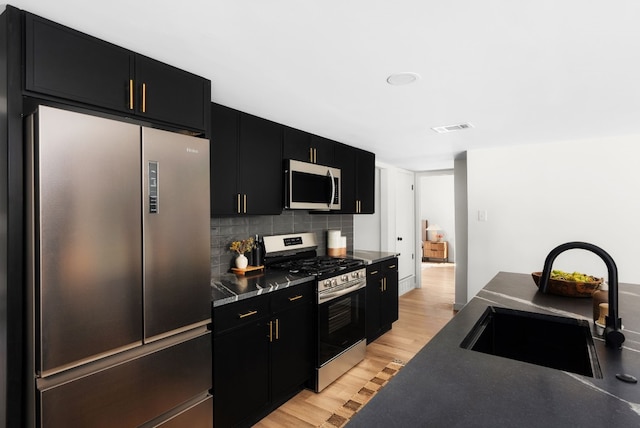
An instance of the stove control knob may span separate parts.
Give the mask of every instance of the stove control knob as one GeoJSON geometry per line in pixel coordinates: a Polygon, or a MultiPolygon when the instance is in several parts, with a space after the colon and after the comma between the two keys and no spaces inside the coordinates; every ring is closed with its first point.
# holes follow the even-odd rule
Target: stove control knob
{"type": "Polygon", "coordinates": [[[324,288],[329,288],[331,285],[331,281],[328,279],[324,281],[324,288]]]}
{"type": "Polygon", "coordinates": [[[348,275],[342,275],[341,279],[343,282],[347,282],[349,278],[348,275]]]}
{"type": "Polygon", "coordinates": [[[358,271],[354,272],[352,272],[352,277],[355,278],[359,278],[360,274],[360,272],[358,271]]]}
{"type": "Polygon", "coordinates": [[[331,279],[331,285],[335,287],[336,285],[337,287],[337,279],[333,279],[332,281],[331,279]]]}

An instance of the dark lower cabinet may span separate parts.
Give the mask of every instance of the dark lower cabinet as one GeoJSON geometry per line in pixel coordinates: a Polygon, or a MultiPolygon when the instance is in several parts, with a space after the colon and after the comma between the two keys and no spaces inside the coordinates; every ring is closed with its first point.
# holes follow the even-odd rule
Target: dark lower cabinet
{"type": "Polygon", "coordinates": [[[398,294],[399,290],[398,269],[398,258],[393,258],[381,262],[372,264],[367,266],[367,295],[366,318],[366,333],[367,343],[370,343],[376,339],[385,332],[391,329],[392,323],[398,319],[398,294]]]}
{"type": "Polygon", "coordinates": [[[29,13],[25,13],[25,89],[32,92],[127,114],[150,120],[157,120],[191,130],[202,131],[208,130],[211,84],[209,80],[195,75],[29,13]]]}
{"type": "Polygon", "coordinates": [[[236,329],[231,332],[213,337],[213,374],[214,426],[219,427],[228,427],[239,426],[253,415],[259,414],[265,410],[269,403],[269,363],[268,358],[269,342],[265,340],[265,334],[267,319],[263,318],[236,329]]]}
{"type": "Polygon", "coordinates": [[[310,282],[223,306],[213,309],[213,376],[214,426],[221,427],[250,426],[302,389],[312,375],[314,325],[314,290],[313,283],[310,282]]]}
{"type": "Polygon", "coordinates": [[[314,300],[314,288],[310,284],[283,290],[274,296],[272,307],[277,336],[273,336],[271,349],[272,371],[271,383],[272,387],[272,400],[278,405],[300,390],[302,385],[310,379],[313,369],[313,355],[315,331],[314,300]]]}

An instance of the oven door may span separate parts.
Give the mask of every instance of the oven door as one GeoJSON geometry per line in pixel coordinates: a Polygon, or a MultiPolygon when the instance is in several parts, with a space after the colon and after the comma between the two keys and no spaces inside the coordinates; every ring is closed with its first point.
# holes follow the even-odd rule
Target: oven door
{"type": "Polygon", "coordinates": [[[365,281],[355,287],[355,290],[344,293],[345,290],[335,293],[339,296],[323,302],[319,295],[318,316],[318,338],[319,342],[317,368],[321,367],[329,361],[358,342],[365,338],[365,281]]]}

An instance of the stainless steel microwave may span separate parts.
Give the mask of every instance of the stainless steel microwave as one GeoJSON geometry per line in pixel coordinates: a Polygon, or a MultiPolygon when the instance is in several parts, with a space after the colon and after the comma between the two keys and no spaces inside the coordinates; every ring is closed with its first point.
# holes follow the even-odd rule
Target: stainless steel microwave
{"type": "Polygon", "coordinates": [[[341,169],[310,163],[289,159],[285,161],[285,208],[290,209],[327,210],[339,210],[341,207],[341,169]]]}

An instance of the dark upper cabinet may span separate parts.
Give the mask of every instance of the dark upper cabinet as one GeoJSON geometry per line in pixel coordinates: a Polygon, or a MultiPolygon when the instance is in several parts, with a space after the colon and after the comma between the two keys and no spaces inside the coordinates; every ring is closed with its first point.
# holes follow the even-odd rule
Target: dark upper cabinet
{"type": "Polygon", "coordinates": [[[238,147],[239,143],[238,139],[240,112],[217,104],[211,103],[210,171],[211,213],[217,215],[229,215],[238,214],[240,210],[238,197],[238,147]]]}
{"type": "Polygon", "coordinates": [[[227,215],[278,215],[283,210],[282,125],[217,104],[211,103],[211,209],[212,215],[222,216],[227,215]]]}
{"type": "Polygon", "coordinates": [[[210,81],[179,69],[143,56],[32,14],[25,13],[25,90],[138,116],[148,119],[160,121],[199,131],[207,129],[211,87],[210,81]]]}
{"type": "Polygon", "coordinates": [[[335,149],[336,165],[341,169],[342,187],[341,208],[340,213],[363,214],[370,214],[374,213],[375,207],[375,155],[370,152],[352,147],[342,144],[336,144],[335,149]]]}
{"type": "Polygon", "coordinates": [[[364,150],[356,149],[356,191],[357,213],[368,214],[373,214],[375,211],[375,154],[364,150]]]}
{"type": "Polygon", "coordinates": [[[132,53],[127,50],[31,14],[26,13],[26,28],[25,85],[26,89],[32,91],[121,111],[125,110],[129,104],[129,82],[134,72],[134,59],[132,53]]]}
{"type": "Polygon", "coordinates": [[[336,165],[341,171],[341,208],[340,213],[356,213],[357,204],[356,197],[356,172],[355,168],[356,162],[356,152],[354,148],[340,144],[335,147],[336,165]]]}
{"type": "Polygon", "coordinates": [[[209,119],[208,114],[208,107],[210,103],[210,81],[180,69],[140,55],[135,55],[135,83],[138,94],[136,105],[137,113],[150,118],[167,122],[180,124],[195,129],[206,129],[206,123],[209,119]]]}
{"type": "Polygon", "coordinates": [[[315,135],[294,128],[284,127],[283,154],[283,159],[293,159],[328,166],[334,166],[334,148],[337,143],[326,138],[315,135]]]}

